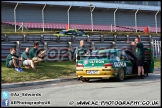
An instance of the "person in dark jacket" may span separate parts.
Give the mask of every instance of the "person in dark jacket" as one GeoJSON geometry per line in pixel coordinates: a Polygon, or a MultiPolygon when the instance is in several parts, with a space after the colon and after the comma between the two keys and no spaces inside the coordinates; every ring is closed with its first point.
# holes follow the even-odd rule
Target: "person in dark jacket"
{"type": "Polygon", "coordinates": [[[129,41],[126,43],[131,43],[131,45],[136,46],[136,58],[137,56],[136,64],[138,68],[138,78],[142,78],[143,80],[144,76],[144,67],[143,69],[144,63],[144,46],[142,42],[141,42],[139,37],[137,37],[136,39],[135,37],[135,42],[129,42],[129,41]],[[142,76],[141,74],[142,71],[142,76]]]}

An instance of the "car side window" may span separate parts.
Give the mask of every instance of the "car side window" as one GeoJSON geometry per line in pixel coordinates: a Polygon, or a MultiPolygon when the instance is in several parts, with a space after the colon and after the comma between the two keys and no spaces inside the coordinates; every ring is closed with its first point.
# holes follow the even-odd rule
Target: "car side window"
{"type": "Polygon", "coordinates": [[[127,58],[126,53],[124,51],[120,51],[122,52],[119,54],[120,59],[122,60],[126,60],[127,58]]]}
{"type": "Polygon", "coordinates": [[[85,33],[81,31],[79,31],[78,30],[77,35],[81,36],[86,34],[85,33]]]}
{"type": "Polygon", "coordinates": [[[64,33],[66,34],[64,35],[72,35],[72,32],[68,31],[64,33]]]}

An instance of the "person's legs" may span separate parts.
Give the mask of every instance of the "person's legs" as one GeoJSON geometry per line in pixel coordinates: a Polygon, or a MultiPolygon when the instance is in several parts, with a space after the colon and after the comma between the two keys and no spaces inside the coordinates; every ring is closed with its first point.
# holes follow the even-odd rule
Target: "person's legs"
{"type": "Polygon", "coordinates": [[[36,69],[32,60],[25,60],[23,63],[24,66],[31,66],[35,72],[36,70],[36,69]]]}
{"type": "Polygon", "coordinates": [[[19,62],[15,59],[11,60],[14,62],[12,62],[15,68],[19,67],[18,66],[18,63],[16,62],[19,62]]]}
{"type": "Polygon", "coordinates": [[[142,66],[138,66],[138,76],[141,76],[142,66]]]}
{"type": "Polygon", "coordinates": [[[16,71],[20,72],[20,69],[18,67],[19,61],[15,59],[14,59],[9,62],[10,68],[15,68],[16,71]]]}
{"type": "Polygon", "coordinates": [[[142,65],[141,69],[142,67],[142,75],[144,75],[144,69],[142,65]]]}

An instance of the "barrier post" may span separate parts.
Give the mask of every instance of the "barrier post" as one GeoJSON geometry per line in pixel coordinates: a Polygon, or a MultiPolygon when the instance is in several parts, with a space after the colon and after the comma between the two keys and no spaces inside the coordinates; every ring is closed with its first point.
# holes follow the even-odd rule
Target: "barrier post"
{"type": "MultiPolygon", "coordinates": [[[[47,61],[48,55],[48,51],[49,53],[48,48],[48,43],[46,42],[44,42],[44,48],[46,51],[46,58],[45,56],[44,61],[47,61]]],[[[43,42],[42,41],[42,43],[43,43],[43,42]]]]}
{"type": "Polygon", "coordinates": [[[68,48],[68,55],[69,61],[72,61],[72,46],[71,42],[68,42],[69,47],[68,48]]]}
{"type": "Polygon", "coordinates": [[[114,35],[114,42],[117,42],[116,35],[114,35]]]}
{"type": "Polygon", "coordinates": [[[91,42],[91,49],[94,50],[95,50],[95,42],[91,42]]]}
{"type": "Polygon", "coordinates": [[[104,37],[105,36],[101,35],[101,42],[104,42],[104,37]]]}
{"type": "Polygon", "coordinates": [[[44,42],[44,38],[42,34],[41,36],[41,40],[42,44],[44,42]]]}
{"type": "Polygon", "coordinates": [[[8,42],[8,35],[5,35],[5,41],[8,42]]]}
{"type": "Polygon", "coordinates": [[[16,55],[18,55],[19,57],[20,53],[20,46],[21,42],[20,41],[16,41],[16,55]]]}
{"type": "Polygon", "coordinates": [[[112,48],[116,48],[116,42],[112,42],[112,48]]]}
{"type": "Polygon", "coordinates": [[[90,42],[90,39],[88,35],[87,38],[87,42],[90,42]]]}

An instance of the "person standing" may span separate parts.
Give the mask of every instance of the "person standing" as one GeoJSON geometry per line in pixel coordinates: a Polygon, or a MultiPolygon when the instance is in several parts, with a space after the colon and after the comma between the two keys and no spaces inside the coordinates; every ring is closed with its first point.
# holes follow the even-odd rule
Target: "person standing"
{"type": "Polygon", "coordinates": [[[136,64],[138,68],[138,78],[140,78],[144,79],[144,66],[143,68],[144,64],[144,46],[142,42],[141,42],[139,37],[136,37],[135,40],[135,42],[131,42],[127,41],[127,43],[131,43],[131,45],[136,46],[136,55],[137,59],[136,60],[136,64]],[[142,76],[141,74],[142,72],[142,76]]]}
{"type": "Polygon", "coordinates": [[[80,46],[76,48],[75,52],[76,54],[76,62],[79,62],[77,61],[83,58],[83,57],[81,56],[89,54],[89,52],[88,48],[85,47],[85,43],[84,40],[80,40],[80,46]]]}

